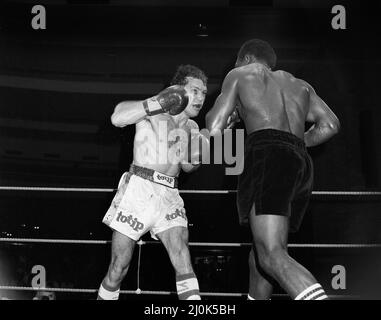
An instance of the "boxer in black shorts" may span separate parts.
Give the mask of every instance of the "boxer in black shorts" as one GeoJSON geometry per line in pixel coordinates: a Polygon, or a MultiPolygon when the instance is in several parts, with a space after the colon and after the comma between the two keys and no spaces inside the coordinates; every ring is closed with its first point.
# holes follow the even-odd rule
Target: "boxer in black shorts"
{"type": "Polygon", "coordinates": [[[237,203],[240,223],[242,225],[247,225],[253,204],[255,205],[255,215],[271,214],[282,215],[290,218],[290,232],[296,232],[301,224],[305,211],[308,205],[313,185],[313,166],[312,161],[307,152],[304,141],[290,133],[272,129],[265,129],[252,132],[246,139],[245,144],[245,163],[244,170],[239,178],[237,203]]]}
{"type": "Polygon", "coordinates": [[[284,71],[272,71],[276,63],[276,55],[272,47],[265,41],[254,39],[244,43],[238,54],[235,68],[225,77],[220,95],[206,117],[206,123],[211,135],[219,134],[224,128],[231,128],[238,112],[244,122],[248,136],[245,142],[244,168],[238,181],[237,205],[241,224],[249,224],[253,238],[253,246],[249,256],[250,278],[248,299],[269,299],[272,293],[274,280],[295,300],[322,300],[328,298],[323,289],[310,272],[289,256],[287,251],[288,233],[298,230],[307,206],[312,191],[313,175],[313,167],[311,159],[305,147],[311,147],[325,142],[339,131],[340,123],[335,115],[308,83],[284,71]],[[314,123],[305,133],[305,122],[314,123]]]}

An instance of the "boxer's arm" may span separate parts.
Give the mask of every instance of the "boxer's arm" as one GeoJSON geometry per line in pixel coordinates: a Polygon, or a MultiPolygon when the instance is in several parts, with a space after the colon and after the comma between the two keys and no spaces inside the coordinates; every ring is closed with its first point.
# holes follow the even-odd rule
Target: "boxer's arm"
{"type": "Polygon", "coordinates": [[[144,119],[147,115],[146,111],[144,110],[143,101],[125,101],[118,104],[115,108],[113,113],[111,117],[111,121],[114,126],[119,127],[125,127],[125,126],[137,123],[144,119]]]}
{"type": "Polygon", "coordinates": [[[306,120],[308,122],[314,122],[313,126],[304,134],[304,140],[307,147],[315,146],[320,144],[328,140],[336,134],[337,134],[340,129],[340,123],[337,117],[324,101],[316,94],[314,90],[311,86],[307,84],[308,89],[310,97],[309,102],[309,109],[306,120]]]}
{"type": "Polygon", "coordinates": [[[192,137],[192,130],[199,130],[199,127],[196,122],[190,119],[189,119],[187,123],[187,126],[190,131],[190,136],[188,144],[188,151],[186,155],[186,159],[184,159],[181,163],[181,168],[183,171],[188,173],[194,171],[199,168],[201,164],[199,163],[194,163],[192,164],[191,158],[191,154],[190,145],[192,137]]]}
{"type": "Polygon", "coordinates": [[[193,94],[191,93],[182,86],[178,85],[173,85],[163,90],[157,95],[142,101],[125,101],[118,104],[115,109],[111,117],[111,121],[114,126],[121,127],[137,123],[147,116],[152,116],[163,113],[168,113],[171,115],[176,115],[182,112],[193,99],[193,94]]]}
{"type": "Polygon", "coordinates": [[[212,136],[224,131],[222,130],[228,127],[228,119],[230,115],[234,112],[236,105],[236,101],[238,89],[238,73],[236,69],[234,69],[228,73],[224,80],[220,94],[216,100],[212,109],[207,113],[206,118],[206,126],[209,131],[211,136],[212,136]]]}
{"type": "Polygon", "coordinates": [[[195,151],[191,149],[192,143],[192,139],[196,139],[199,138],[207,140],[203,143],[207,143],[207,147],[209,148],[209,139],[200,133],[199,127],[195,121],[189,119],[187,125],[190,132],[190,140],[188,146],[188,152],[186,158],[181,162],[181,166],[182,170],[188,173],[194,171],[200,167],[202,158],[202,141],[198,146],[194,143],[194,147],[197,147],[195,151]]]}

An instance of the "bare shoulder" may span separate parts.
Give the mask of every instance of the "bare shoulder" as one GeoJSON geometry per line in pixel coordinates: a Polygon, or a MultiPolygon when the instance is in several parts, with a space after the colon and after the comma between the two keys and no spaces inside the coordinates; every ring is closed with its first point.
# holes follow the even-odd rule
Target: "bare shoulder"
{"type": "Polygon", "coordinates": [[[235,71],[235,75],[238,76],[244,76],[251,75],[255,76],[256,75],[260,75],[264,73],[265,68],[262,64],[256,63],[253,63],[246,65],[233,69],[231,72],[235,71]]]}
{"type": "Polygon", "coordinates": [[[274,72],[282,75],[288,78],[292,81],[296,82],[302,85],[307,87],[311,87],[311,85],[306,81],[302,79],[295,77],[292,73],[282,70],[278,70],[274,72]]]}
{"type": "Polygon", "coordinates": [[[314,88],[306,81],[302,79],[296,78],[296,79],[301,85],[302,86],[306,88],[308,92],[312,94],[313,93],[315,93],[314,88]]]}
{"type": "Polygon", "coordinates": [[[277,71],[273,71],[273,74],[286,78],[287,78],[292,81],[296,81],[297,82],[301,80],[301,79],[296,78],[293,74],[287,71],[283,70],[275,70],[277,71]]]}
{"type": "Polygon", "coordinates": [[[268,71],[268,69],[263,65],[259,63],[253,63],[237,68],[237,79],[240,80],[242,79],[243,83],[247,83],[248,80],[252,84],[257,82],[262,83],[268,71]]]}
{"type": "Polygon", "coordinates": [[[186,126],[191,130],[194,129],[198,130],[199,128],[198,124],[193,120],[192,119],[188,119],[186,126]]]}
{"type": "Polygon", "coordinates": [[[275,73],[282,76],[287,78],[291,81],[296,83],[303,87],[305,87],[308,91],[312,91],[313,93],[313,87],[306,81],[302,79],[296,77],[292,74],[289,72],[282,70],[278,70],[273,73],[275,73]]]}
{"type": "Polygon", "coordinates": [[[225,79],[236,80],[243,77],[260,75],[262,74],[264,70],[264,66],[258,63],[251,63],[253,64],[246,65],[232,69],[226,76],[225,79]]]}
{"type": "Polygon", "coordinates": [[[150,128],[152,127],[151,122],[152,117],[146,117],[140,121],[136,123],[136,129],[143,129],[150,128]]]}
{"type": "Polygon", "coordinates": [[[244,70],[241,68],[243,67],[238,67],[240,68],[235,68],[229,71],[225,77],[225,83],[226,81],[231,82],[236,80],[243,74],[244,70]]]}

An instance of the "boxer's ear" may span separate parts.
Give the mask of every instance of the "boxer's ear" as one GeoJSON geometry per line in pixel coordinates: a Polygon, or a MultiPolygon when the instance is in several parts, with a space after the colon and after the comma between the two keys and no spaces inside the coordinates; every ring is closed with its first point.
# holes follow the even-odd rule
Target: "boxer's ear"
{"type": "Polygon", "coordinates": [[[244,57],[244,60],[245,64],[250,64],[252,62],[253,58],[251,55],[246,54],[244,57]]]}
{"type": "Polygon", "coordinates": [[[251,54],[246,54],[244,57],[245,64],[249,64],[257,62],[257,60],[255,56],[251,54]]]}

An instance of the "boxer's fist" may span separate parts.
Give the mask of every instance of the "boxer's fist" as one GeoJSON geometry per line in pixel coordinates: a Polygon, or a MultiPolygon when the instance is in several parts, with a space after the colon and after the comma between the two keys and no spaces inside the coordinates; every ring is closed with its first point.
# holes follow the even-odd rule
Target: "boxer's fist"
{"type": "Polygon", "coordinates": [[[203,156],[203,152],[209,152],[210,147],[210,143],[208,138],[201,134],[197,134],[193,136],[192,137],[189,144],[188,157],[187,161],[194,166],[201,164],[201,163],[203,156]]]}
{"type": "Polygon", "coordinates": [[[235,124],[241,121],[239,116],[237,108],[233,111],[233,112],[229,117],[227,121],[227,129],[229,129],[233,128],[235,124]]]}
{"type": "Polygon", "coordinates": [[[162,90],[157,96],[152,98],[148,99],[143,102],[143,105],[147,114],[151,116],[154,115],[167,112],[171,115],[176,115],[182,112],[188,105],[192,100],[192,95],[188,92],[187,92],[183,86],[175,85],[162,90]]]}

